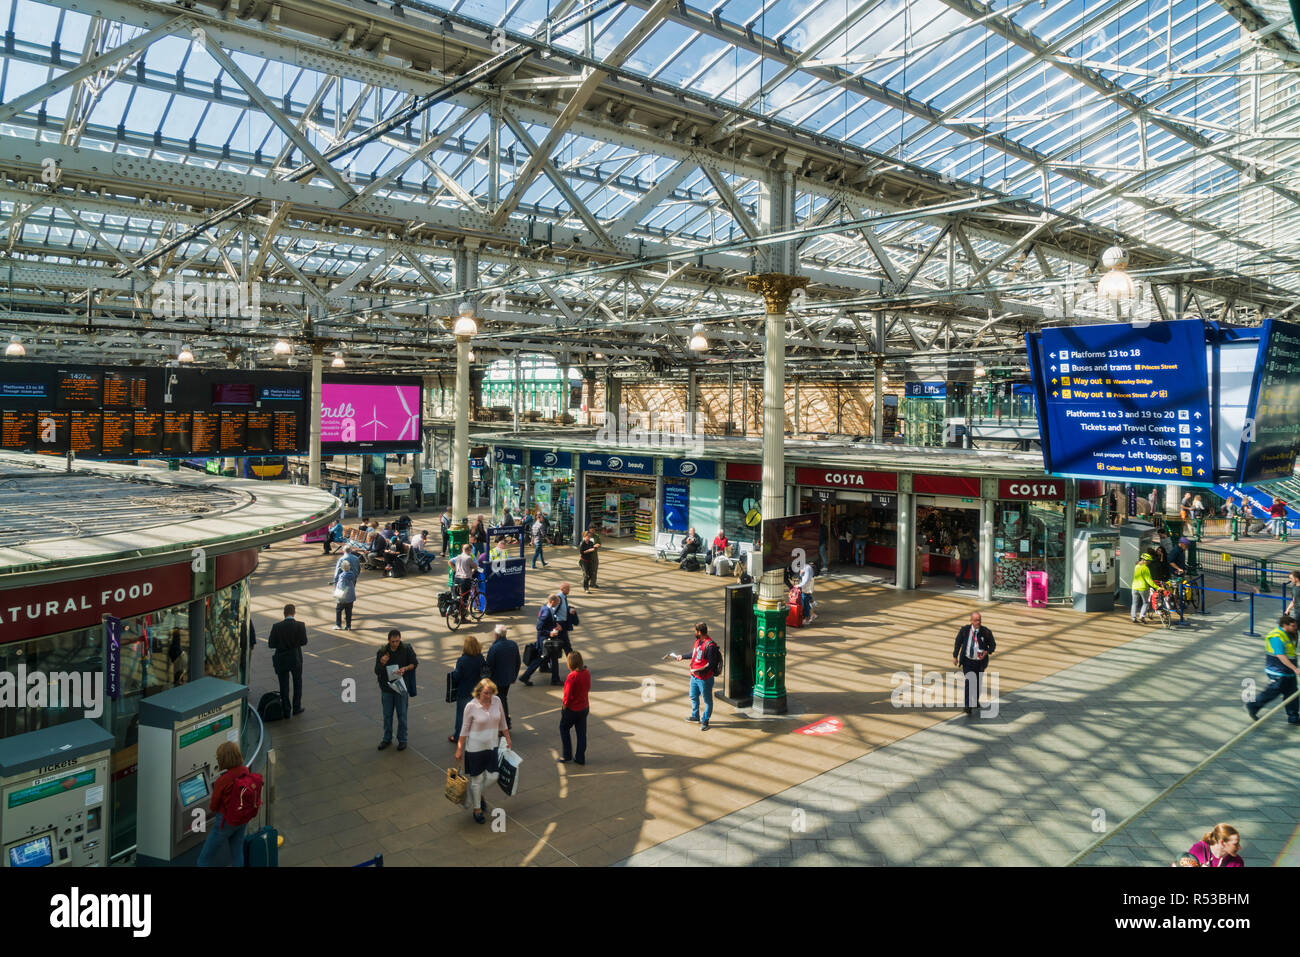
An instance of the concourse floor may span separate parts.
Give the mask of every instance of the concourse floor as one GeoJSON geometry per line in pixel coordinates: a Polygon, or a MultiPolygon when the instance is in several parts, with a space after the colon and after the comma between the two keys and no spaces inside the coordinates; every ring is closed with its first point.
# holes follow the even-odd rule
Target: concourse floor
{"type": "MultiPolygon", "coordinates": [[[[333,631],[332,559],[317,546],[287,542],[262,552],[252,600],[259,639],[250,689],[254,699],[276,686],[264,640],[286,601],[308,625],[303,715],[269,726],[277,756],[275,823],[285,838],[281,864],[351,866],[383,853],[385,865],[532,865],[840,863],[1060,863],[1094,838],[1093,811],[1100,806],[1112,825],[1240,729],[1246,716],[1236,700],[1242,678],[1259,679],[1257,645],[1218,609],[1186,631],[1151,634],[1122,613],[1082,615],[1067,609],[975,602],[969,594],[899,593],[888,587],[832,577],[817,584],[820,620],[788,634],[789,715],[759,720],[719,701],[707,733],[688,723],[686,664],[662,660],[668,651],[689,652],[693,622],[702,618],[720,633],[723,579],[680,571],[638,554],[608,549],[600,565],[600,589],[584,595],[573,549],[549,550],[550,567],[528,575],[526,608],[485,618],[473,633],[486,643],[500,620],[521,645],[533,639],[538,604],[564,579],[576,580],[571,602],[584,613],[572,639],[593,673],[587,765],[558,764],[560,694],[541,673],[510,691],[515,750],[522,754],[521,793],[510,799],[492,786],[487,803],[506,812],[482,826],[442,796],[445,769],[453,762],[454,707],[443,702],[444,682],[468,631],[448,632],[435,606],[445,578],[428,574],[393,580],[362,573],[352,632],[333,631]],[[376,751],[382,726],[374,658],[390,627],[399,627],[419,655],[419,695],[411,701],[409,749],[376,751]],[[975,607],[997,636],[998,715],[967,720],[962,710],[961,684],[950,679],[954,635],[975,607]],[[899,707],[900,689],[916,679],[939,694],[899,707]],[[829,717],[839,719],[834,733],[813,735],[791,732],[829,717]]],[[[1227,786],[1215,792],[1224,808],[1184,807],[1176,838],[1221,819],[1236,820],[1249,842],[1266,840],[1238,814],[1227,786]]],[[[1246,739],[1294,766],[1296,743],[1279,717],[1267,732],[1246,739]]],[[[1290,830],[1275,809],[1257,824],[1290,830]]],[[[1255,781],[1271,799],[1277,781],[1255,781]]],[[[1124,858],[1125,842],[1117,838],[1111,851],[1124,858]]]]}

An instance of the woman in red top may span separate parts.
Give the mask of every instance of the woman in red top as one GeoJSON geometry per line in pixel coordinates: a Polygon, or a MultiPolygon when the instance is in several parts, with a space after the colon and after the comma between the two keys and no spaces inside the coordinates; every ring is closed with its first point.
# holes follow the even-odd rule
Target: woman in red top
{"type": "Polygon", "coordinates": [[[563,763],[573,759],[577,765],[585,765],[586,737],[586,727],[589,710],[588,698],[591,682],[590,672],[586,669],[581,654],[575,651],[567,656],[569,673],[563,686],[560,731],[562,746],[562,756],[559,760],[563,763]],[[576,729],[577,747],[576,754],[571,748],[570,728],[576,729]]]}
{"type": "Polygon", "coordinates": [[[1239,832],[1230,825],[1221,823],[1217,825],[1199,841],[1192,845],[1187,853],[1196,859],[1202,867],[1244,867],[1244,861],[1240,855],[1241,843],[1239,832]]]}
{"type": "Polygon", "coordinates": [[[247,771],[238,745],[233,742],[227,741],[218,746],[216,756],[218,768],[223,772],[213,784],[206,826],[208,833],[197,863],[199,867],[220,866],[222,857],[226,859],[226,866],[244,867],[244,837],[246,825],[225,825],[223,807],[238,775],[247,771]]]}

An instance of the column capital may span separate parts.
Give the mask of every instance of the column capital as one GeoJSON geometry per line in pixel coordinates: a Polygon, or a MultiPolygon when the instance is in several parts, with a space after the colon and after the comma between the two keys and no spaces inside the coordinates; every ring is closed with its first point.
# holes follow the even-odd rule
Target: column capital
{"type": "Polygon", "coordinates": [[[792,292],[796,289],[805,288],[808,282],[808,277],[772,272],[746,276],[747,291],[760,293],[764,296],[767,315],[783,315],[787,313],[792,292]]]}

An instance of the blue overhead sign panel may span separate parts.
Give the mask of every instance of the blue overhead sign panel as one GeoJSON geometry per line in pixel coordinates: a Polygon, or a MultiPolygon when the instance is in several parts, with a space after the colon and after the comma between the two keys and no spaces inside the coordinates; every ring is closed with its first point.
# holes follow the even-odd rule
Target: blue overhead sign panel
{"type": "Polygon", "coordinates": [[[584,453],[580,457],[580,468],[585,471],[591,471],[650,476],[655,476],[654,461],[650,456],[589,454],[584,453]]]}
{"type": "Polygon", "coordinates": [[[556,469],[572,469],[572,453],[565,451],[547,451],[533,450],[530,459],[531,464],[533,468],[556,469]]]}
{"type": "Polygon", "coordinates": [[[1269,319],[1263,325],[1261,341],[1240,452],[1238,481],[1243,484],[1291,477],[1300,448],[1300,325],[1269,319]]]}
{"type": "Polygon", "coordinates": [[[1071,477],[1213,485],[1213,446],[1204,325],[1199,319],[1156,323],[1140,328],[1125,324],[1049,328],[1027,337],[1038,396],[1038,413],[1046,472],[1071,477]]]}
{"type": "Polygon", "coordinates": [[[946,381],[927,381],[923,382],[905,382],[905,397],[921,397],[942,398],[946,397],[946,381]]]}
{"type": "Polygon", "coordinates": [[[519,448],[503,447],[497,446],[494,451],[494,461],[499,464],[523,464],[524,450],[519,448]]]}
{"type": "Polygon", "coordinates": [[[714,461],[691,459],[679,459],[663,458],[663,476],[699,479],[714,479],[716,475],[716,465],[714,461]]]}

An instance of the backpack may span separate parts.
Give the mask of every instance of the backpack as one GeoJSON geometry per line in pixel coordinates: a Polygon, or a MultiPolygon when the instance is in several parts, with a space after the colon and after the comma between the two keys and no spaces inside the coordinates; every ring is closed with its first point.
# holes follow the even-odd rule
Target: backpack
{"type": "Polygon", "coordinates": [[[263,721],[277,721],[286,717],[282,710],[282,701],[277,691],[271,691],[264,694],[260,699],[257,706],[257,712],[263,721]]]}
{"type": "Polygon", "coordinates": [[[716,641],[711,641],[711,648],[708,654],[708,659],[713,676],[717,676],[723,674],[723,657],[719,646],[716,641]]]}
{"type": "Polygon", "coordinates": [[[235,778],[221,809],[226,826],[243,826],[255,817],[261,806],[261,795],[263,784],[262,776],[246,769],[235,778]]]}

